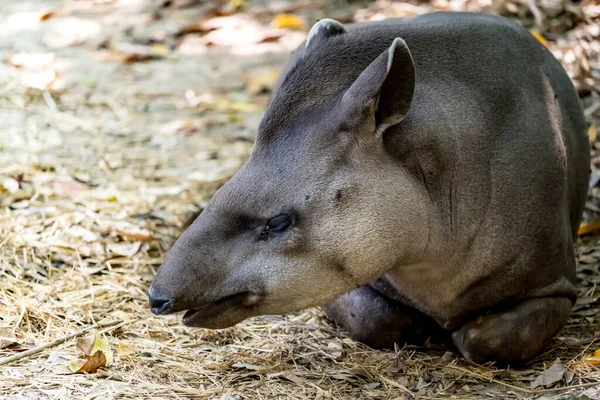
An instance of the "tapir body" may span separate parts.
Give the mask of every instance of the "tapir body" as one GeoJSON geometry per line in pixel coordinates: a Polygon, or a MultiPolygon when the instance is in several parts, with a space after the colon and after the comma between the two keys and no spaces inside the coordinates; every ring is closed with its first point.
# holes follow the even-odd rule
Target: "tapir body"
{"type": "Polygon", "coordinates": [[[354,338],[375,347],[386,347],[440,333],[447,334],[464,356],[475,361],[519,362],[533,357],[565,324],[576,299],[574,241],[586,198],[589,169],[589,146],[579,98],[569,78],[552,54],[525,29],[504,18],[472,13],[438,13],[346,27],[333,20],[320,20],[283,71],[263,119],[250,160],[215,195],[201,215],[177,241],[159,270],[150,292],[151,308],[156,315],[186,310],[185,325],[222,329],[254,315],[277,314],[319,305],[354,338]]]}

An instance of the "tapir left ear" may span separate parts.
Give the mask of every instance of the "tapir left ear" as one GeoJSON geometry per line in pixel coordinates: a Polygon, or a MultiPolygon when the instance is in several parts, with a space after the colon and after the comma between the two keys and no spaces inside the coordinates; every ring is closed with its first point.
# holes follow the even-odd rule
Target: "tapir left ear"
{"type": "Polygon", "coordinates": [[[375,59],[359,76],[343,96],[342,104],[350,113],[369,113],[368,117],[375,118],[376,131],[379,136],[388,128],[402,121],[408,113],[413,99],[415,83],[415,69],[411,54],[404,40],[396,37],[390,47],[375,59]]]}
{"type": "Polygon", "coordinates": [[[336,36],[345,34],[347,32],[345,27],[339,22],[332,19],[326,18],[320,20],[316,23],[313,26],[309,32],[305,45],[306,51],[309,52],[321,45],[329,38],[336,36]]]}

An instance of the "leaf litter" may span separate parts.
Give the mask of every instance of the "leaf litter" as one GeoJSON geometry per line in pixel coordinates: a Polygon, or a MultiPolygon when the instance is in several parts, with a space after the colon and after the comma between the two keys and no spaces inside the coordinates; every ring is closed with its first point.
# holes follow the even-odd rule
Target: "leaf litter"
{"type": "Polygon", "coordinates": [[[174,240],[208,200],[248,157],[261,115],[285,57],[304,39],[312,22],[328,16],[344,23],[414,15],[435,10],[482,11],[504,14],[522,23],[561,61],[578,88],[589,122],[593,172],[600,169],[598,149],[600,55],[600,9],[596,2],[435,0],[431,2],[378,1],[373,3],[321,1],[280,1],[202,2],[193,0],[161,1],[47,1],[43,12],[33,0],[0,5],[0,206],[0,360],[70,334],[105,318],[126,321],[125,325],[88,336],[84,342],[74,340],[0,367],[0,396],[8,398],[303,398],[462,398],[564,398],[568,395],[597,398],[600,379],[599,361],[600,309],[596,288],[600,280],[600,243],[597,237],[600,206],[599,179],[592,182],[578,249],[579,300],[568,324],[539,357],[519,370],[469,364],[450,349],[431,345],[420,348],[408,346],[394,351],[374,351],[349,339],[329,323],[318,308],[283,316],[259,317],[223,331],[184,328],[176,316],[155,318],[148,311],[146,292],[156,270],[174,240]],[[68,375],[56,374],[59,367],[68,369],[68,375]]]}

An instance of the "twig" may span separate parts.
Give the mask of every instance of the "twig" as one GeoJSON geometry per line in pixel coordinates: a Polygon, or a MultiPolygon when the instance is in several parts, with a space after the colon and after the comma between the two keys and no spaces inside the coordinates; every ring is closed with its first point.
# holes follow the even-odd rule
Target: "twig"
{"type": "Polygon", "coordinates": [[[459,367],[452,365],[448,365],[445,367],[449,368],[454,369],[475,377],[502,385],[508,387],[512,389],[531,394],[536,393],[536,391],[529,389],[516,386],[491,377],[487,377],[484,375],[459,367]]]}
{"type": "Polygon", "coordinates": [[[592,105],[584,110],[584,114],[586,118],[590,118],[596,111],[600,110],[600,101],[596,102],[592,105]]]}
{"type": "Polygon", "coordinates": [[[471,371],[452,365],[448,365],[445,367],[449,367],[475,377],[486,380],[508,387],[512,389],[530,394],[536,394],[550,392],[556,392],[561,391],[592,386],[600,385],[600,381],[596,382],[590,382],[579,384],[562,387],[553,388],[545,389],[531,389],[512,385],[497,379],[485,376],[476,372],[471,371]]]}
{"type": "Polygon", "coordinates": [[[543,23],[543,19],[542,14],[540,10],[537,6],[535,2],[535,0],[527,0],[527,4],[534,18],[536,26],[540,29],[542,28],[543,23]]]}
{"type": "Polygon", "coordinates": [[[81,336],[93,329],[110,327],[124,322],[121,320],[109,321],[111,322],[98,323],[94,324],[74,333],[64,336],[44,345],[23,352],[0,360],[0,365],[4,365],[23,358],[39,353],[48,348],[56,346],[70,339],[81,336]]]}

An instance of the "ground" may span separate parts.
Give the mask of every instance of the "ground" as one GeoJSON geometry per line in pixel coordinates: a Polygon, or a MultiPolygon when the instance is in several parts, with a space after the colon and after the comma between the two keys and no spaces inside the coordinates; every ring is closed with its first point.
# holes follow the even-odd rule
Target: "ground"
{"type": "MultiPolygon", "coordinates": [[[[25,0],[0,2],[0,397],[9,399],[178,398],[255,399],[269,398],[400,399],[456,398],[461,399],[600,399],[600,358],[593,358],[599,336],[600,238],[596,237],[598,160],[594,149],[590,197],[585,224],[578,243],[580,300],[568,325],[534,361],[517,370],[470,364],[450,349],[432,345],[377,352],[347,338],[317,308],[284,316],[254,318],[230,329],[214,331],[182,327],[178,316],[153,317],[148,310],[146,290],[164,255],[189,220],[248,157],[272,83],[289,52],[303,40],[310,25],[319,18],[332,17],[346,23],[421,13],[436,9],[485,11],[513,17],[537,35],[562,62],[577,86],[590,122],[597,124],[600,113],[598,81],[600,77],[600,7],[597,2],[448,0],[398,2],[384,1],[250,1],[208,2],[189,0],[56,0],[44,1],[25,0]],[[64,374],[67,360],[80,357],[75,337],[40,352],[2,365],[2,360],[97,324],[114,323],[94,330],[115,352],[114,364],[87,374],[64,374]]],[[[595,124],[590,125],[590,140],[597,146],[595,124]]]]}

